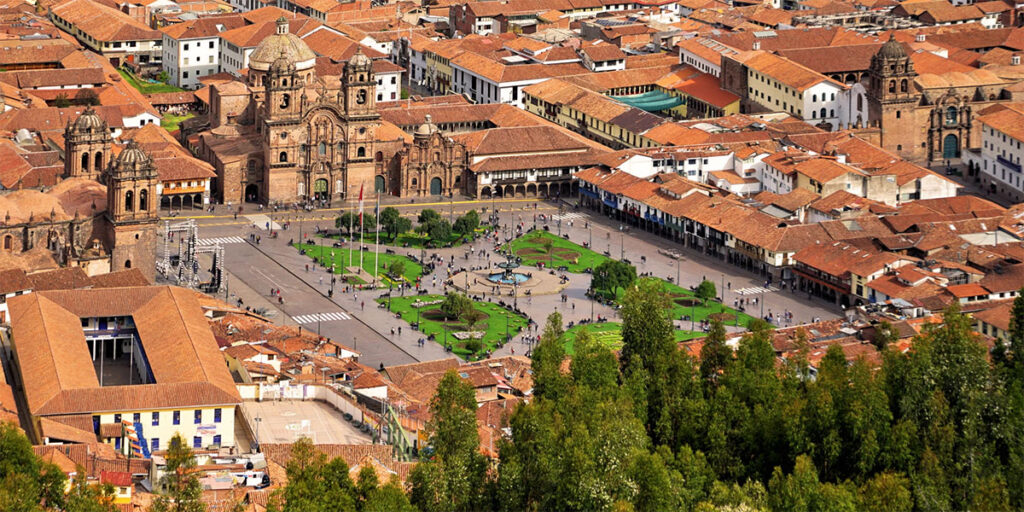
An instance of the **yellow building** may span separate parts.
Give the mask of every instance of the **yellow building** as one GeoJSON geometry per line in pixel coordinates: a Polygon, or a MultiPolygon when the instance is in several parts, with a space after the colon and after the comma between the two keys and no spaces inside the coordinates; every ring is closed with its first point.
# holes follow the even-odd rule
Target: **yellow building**
{"type": "Polygon", "coordinates": [[[588,89],[559,79],[552,79],[523,88],[525,109],[532,113],[615,149],[653,147],[661,145],[644,136],[645,132],[665,122],[661,117],[630,106],[588,89]]]}
{"type": "MultiPolygon", "coordinates": [[[[24,392],[30,416],[61,423],[110,444],[123,453],[146,458],[152,451],[166,449],[170,438],[179,433],[193,448],[234,447],[235,408],[242,402],[194,292],[171,286],[42,291],[10,299],[12,363],[14,379],[24,392]]],[[[42,421],[33,421],[28,435],[38,443],[45,437],[39,430],[42,421]]]]}

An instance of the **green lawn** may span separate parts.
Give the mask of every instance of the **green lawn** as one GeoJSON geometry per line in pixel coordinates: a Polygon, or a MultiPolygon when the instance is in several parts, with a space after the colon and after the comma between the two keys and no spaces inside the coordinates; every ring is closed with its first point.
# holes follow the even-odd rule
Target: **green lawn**
{"type": "Polygon", "coordinates": [[[174,131],[179,129],[180,123],[188,119],[195,117],[195,113],[190,113],[183,115],[176,115],[168,113],[161,118],[161,127],[169,131],[174,131]]]}
{"type": "Polygon", "coordinates": [[[131,73],[119,67],[118,71],[125,80],[132,86],[144,94],[175,92],[181,92],[185,90],[172,85],[161,83],[152,83],[137,77],[131,73]]]}
{"type": "Polygon", "coordinates": [[[678,320],[684,315],[688,316],[692,315],[694,321],[699,322],[714,314],[718,314],[724,312],[726,316],[723,320],[726,325],[736,325],[738,320],[738,325],[746,327],[753,318],[745,313],[741,313],[730,307],[723,307],[721,303],[709,301],[706,306],[694,298],[693,292],[672,283],[659,279],[662,283],[666,292],[670,295],[672,302],[671,315],[674,320],[678,320]],[[697,301],[691,306],[692,301],[697,301]]]}
{"type": "MultiPolygon", "coordinates": [[[[439,244],[433,244],[431,239],[425,235],[411,231],[398,235],[393,241],[391,236],[383,232],[380,235],[380,244],[385,245],[403,248],[416,248],[414,249],[441,247],[455,247],[469,240],[461,235],[454,234],[448,239],[439,244]]],[[[365,244],[373,244],[377,241],[376,233],[364,233],[362,239],[365,244]]],[[[348,239],[349,235],[345,231],[347,227],[342,228],[341,238],[348,239]]],[[[338,236],[323,236],[329,239],[338,239],[338,236]]],[[[477,231],[483,233],[482,228],[477,231]]],[[[358,237],[358,229],[355,236],[358,237]]]]}
{"type": "MultiPolygon", "coordinates": [[[[562,336],[563,345],[568,355],[574,355],[574,345],[577,334],[581,331],[585,330],[590,332],[596,340],[611,350],[619,350],[622,346],[621,323],[613,322],[600,322],[602,323],[584,324],[576,325],[568,329],[562,336]]],[[[684,341],[704,336],[704,333],[685,330],[674,330],[675,342],[684,341]]]]}
{"type": "MultiPolygon", "coordinates": [[[[335,272],[339,274],[344,273],[345,269],[349,264],[351,254],[352,265],[359,266],[359,251],[342,248],[325,247],[309,244],[296,244],[296,247],[306,249],[306,255],[321,263],[327,262],[328,267],[333,262],[335,266],[335,272]]],[[[395,261],[405,261],[403,276],[409,283],[413,283],[422,273],[422,267],[405,256],[380,253],[380,264],[377,268],[377,275],[381,277],[385,284],[398,283],[386,275],[385,269],[395,261]]],[[[375,253],[371,250],[364,251],[362,268],[372,276],[375,268],[375,253]]]]}
{"type": "MultiPolygon", "coordinates": [[[[439,310],[440,304],[425,306],[421,308],[415,308],[411,305],[418,301],[426,302],[443,299],[444,295],[411,295],[403,297],[397,296],[391,298],[391,310],[401,315],[402,319],[413,325],[419,320],[419,330],[425,336],[434,335],[436,343],[444,345],[445,339],[444,325],[448,326],[447,342],[453,346],[453,352],[466,359],[470,354],[464,347],[464,342],[454,338],[450,333],[469,330],[461,320],[445,321],[439,310]]],[[[527,318],[512,312],[496,304],[488,302],[474,302],[474,307],[488,316],[473,328],[473,331],[485,331],[482,341],[484,346],[483,350],[494,350],[498,343],[505,341],[506,331],[506,318],[508,319],[507,332],[509,336],[514,336],[527,325],[527,318]]],[[[388,298],[377,299],[377,303],[388,303],[388,298]]]]}
{"type": "Polygon", "coordinates": [[[552,268],[563,266],[567,267],[569,272],[576,273],[582,273],[588,268],[593,269],[610,258],[546,231],[536,230],[512,241],[509,245],[516,256],[522,258],[522,265],[536,266],[540,263],[544,263],[545,267],[552,268]],[[542,243],[544,239],[551,240],[551,248],[549,253],[542,243]]]}

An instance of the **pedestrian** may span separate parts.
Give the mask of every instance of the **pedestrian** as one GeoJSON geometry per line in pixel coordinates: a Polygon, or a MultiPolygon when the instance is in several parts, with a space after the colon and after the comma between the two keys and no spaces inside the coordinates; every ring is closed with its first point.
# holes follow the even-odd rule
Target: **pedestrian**
{"type": "Polygon", "coordinates": [[[391,329],[391,336],[394,336],[395,334],[395,329],[393,326],[391,329]]]}
{"type": "Polygon", "coordinates": [[[319,284],[323,285],[323,277],[322,274],[319,278],[319,284]]]}
{"type": "Polygon", "coordinates": [[[398,326],[398,333],[400,337],[402,333],[402,327],[400,326],[398,326]]]}
{"type": "Polygon", "coordinates": [[[365,311],[365,301],[361,302],[361,310],[364,311],[365,311]]]}
{"type": "Polygon", "coordinates": [[[305,266],[305,271],[308,272],[309,270],[309,266],[307,263],[305,266]]]}

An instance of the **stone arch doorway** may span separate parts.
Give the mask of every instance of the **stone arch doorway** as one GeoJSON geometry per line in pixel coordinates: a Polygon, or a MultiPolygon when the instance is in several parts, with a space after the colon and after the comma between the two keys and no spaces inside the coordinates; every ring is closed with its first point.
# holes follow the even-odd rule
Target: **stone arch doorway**
{"type": "Polygon", "coordinates": [[[328,181],[322,178],[314,181],[313,188],[314,195],[314,199],[319,200],[324,200],[328,199],[329,193],[329,188],[328,181]]]}
{"type": "Polygon", "coordinates": [[[374,182],[374,189],[376,193],[382,193],[386,192],[386,182],[384,176],[380,175],[376,175],[374,182]]]}
{"type": "Polygon", "coordinates": [[[959,143],[958,137],[954,134],[947,134],[943,140],[943,149],[942,153],[944,159],[952,159],[959,158],[960,154],[959,143]]]}
{"type": "Polygon", "coordinates": [[[430,195],[441,195],[442,191],[442,182],[440,178],[436,177],[431,179],[430,184],[430,195]]]}
{"type": "Polygon", "coordinates": [[[254,184],[248,184],[245,189],[245,202],[257,202],[259,197],[259,189],[258,185],[254,184]]]}

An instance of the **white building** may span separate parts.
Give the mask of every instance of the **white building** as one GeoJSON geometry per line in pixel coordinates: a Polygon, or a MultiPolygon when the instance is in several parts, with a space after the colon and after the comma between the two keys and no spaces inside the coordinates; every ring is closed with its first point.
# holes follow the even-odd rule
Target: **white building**
{"type": "Polygon", "coordinates": [[[1022,157],[1024,151],[1024,112],[1008,107],[976,118],[982,126],[982,147],[964,152],[964,158],[979,174],[982,185],[988,193],[1001,195],[1012,199],[1016,202],[1024,201],[1024,182],[1022,168],[1022,157]]]}
{"type": "Polygon", "coordinates": [[[188,89],[197,89],[200,85],[199,78],[220,72],[221,41],[220,33],[246,24],[240,16],[230,15],[195,19],[161,28],[163,36],[163,65],[170,78],[171,84],[188,89]]]}

